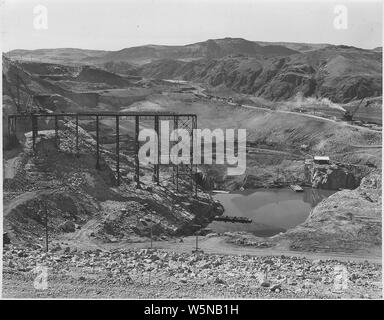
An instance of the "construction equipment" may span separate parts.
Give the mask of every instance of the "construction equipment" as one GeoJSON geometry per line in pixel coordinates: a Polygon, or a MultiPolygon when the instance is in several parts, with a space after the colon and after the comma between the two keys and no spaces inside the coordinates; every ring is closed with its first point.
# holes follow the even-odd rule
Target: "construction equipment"
{"type": "MultiPolygon", "coordinates": [[[[344,113],[343,118],[343,120],[348,121],[353,121],[353,118],[355,114],[361,105],[362,103],[366,98],[363,98],[358,104],[352,111],[348,110],[344,113]]],[[[370,104],[371,104],[371,101],[367,101],[365,104],[365,108],[366,107],[370,104]]]]}

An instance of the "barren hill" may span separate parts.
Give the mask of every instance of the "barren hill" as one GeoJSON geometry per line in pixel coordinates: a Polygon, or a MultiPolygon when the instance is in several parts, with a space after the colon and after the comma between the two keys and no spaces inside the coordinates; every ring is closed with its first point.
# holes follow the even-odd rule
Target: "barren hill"
{"type": "Polygon", "coordinates": [[[280,44],[271,44],[261,45],[256,42],[238,38],[225,38],[223,39],[212,39],[198,43],[179,46],[153,45],[148,45],[126,48],[116,51],[91,50],[66,48],[60,49],[19,50],[10,51],[8,55],[17,58],[23,57],[26,59],[39,59],[43,61],[69,63],[79,63],[86,64],[88,63],[101,64],[108,62],[123,62],[141,64],[164,58],[178,59],[182,59],[221,58],[230,54],[243,54],[253,56],[259,55],[268,56],[285,56],[299,52],[280,44]]]}
{"type": "Polygon", "coordinates": [[[20,49],[12,50],[6,54],[16,59],[36,60],[55,63],[83,63],[87,61],[87,59],[101,56],[106,54],[107,51],[99,50],[93,50],[73,48],[55,48],[51,49],[46,49],[26,50],[20,49]]]}
{"type": "Polygon", "coordinates": [[[219,59],[202,59],[195,61],[185,62],[168,59],[154,62],[142,66],[141,72],[144,76],[169,79],[180,79],[205,83],[213,87],[223,86],[239,92],[260,96],[269,100],[281,100],[291,98],[300,92],[306,96],[326,97],[335,102],[347,102],[365,97],[380,96],[382,92],[381,84],[382,78],[381,74],[382,62],[381,54],[374,51],[345,46],[331,46],[323,49],[276,58],[254,57],[241,55],[229,56],[219,59]]]}
{"type": "Polygon", "coordinates": [[[138,64],[146,63],[161,59],[168,59],[189,61],[199,59],[218,59],[231,54],[243,54],[249,56],[264,56],[268,57],[275,56],[284,56],[297,53],[297,51],[287,48],[281,45],[270,45],[262,46],[254,42],[239,38],[227,38],[223,39],[211,39],[206,41],[188,45],[180,46],[149,45],[122,49],[119,51],[110,52],[103,56],[89,60],[100,65],[101,62],[126,62],[138,64]]]}
{"type": "Polygon", "coordinates": [[[52,111],[83,111],[88,108],[93,108],[98,104],[100,95],[96,91],[100,89],[111,88],[125,88],[133,85],[129,77],[123,76],[94,67],[86,66],[77,67],[65,65],[49,63],[31,62],[14,62],[3,56],[3,110],[4,114],[19,112],[25,112],[31,105],[47,108],[52,111]],[[16,106],[20,104],[19,108],[16,106]]]}
{"type": "Polygon", "coordinates": [[[181,46],[149,45],[127,48],[116,51],[108,51],[73,49],[14,50],[6,54],[12,57],[36,60],[66,64],[92,65],[110,72],[132,76],[142,76],[152,78],[190,80],[204,83],[209,86],[228,88],[237,92],[255,95],[271,100],[289,99],[298,93],[308,96],[325,97],[339,103],[344,103],[365,97],[377,97],[382,95],[382,56],[380,48],[368,50],[342,45],[316,44],[251,41],[240,38],[225,38],[221,39],[210,39],[206,41],[181,46]]]}
{"type": "Polygon", "coordinates": [[[258,44],[263,45],[261,46],[274,45],[278,45],[283,46],[290,49],[301,52],[307,52],[309,51],[321,49],[332,45],[325,43],[306,43],[286,42],[274,42],[258,41],[254,41],[258,44]]]}

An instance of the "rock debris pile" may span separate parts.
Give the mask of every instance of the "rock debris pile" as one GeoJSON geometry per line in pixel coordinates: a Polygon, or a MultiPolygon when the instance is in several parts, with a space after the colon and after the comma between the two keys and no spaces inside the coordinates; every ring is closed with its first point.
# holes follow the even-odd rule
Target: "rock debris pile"
{"type": "MultiPolygon", "coordinates": [[[[283,256],[267,256],[263,257],[218,255],[179,253],[164,250],[148,249],[116,249],[105,251],[99,249],[82,251],[76,249],[56,247],[46,254],[41,249],[23,248],[7,245],[4,251],[4,292],[6,297],[8,290],[16,290],[15,285],[20,278],[30,277],[31,284],[35,276],[34,271],[37,266],[47,266],[50,287],[45,294],[57,297],[67,296],[68,294],[82,296],[86,293],[87,288],[96,288],[99,295],[122,297],[151,297],[153,287],[157,297],[239,297],[262,298],[268,297],[323,298],[377,298],[381,296],[381,265],[367,262],[340,262],[336,260],[310,260],[306,258],[283,256]]],[[[30,296],[36,295],[32,285],[30,296]]],[[[29,283],[24,280],[23,284],[29,283]]]]}

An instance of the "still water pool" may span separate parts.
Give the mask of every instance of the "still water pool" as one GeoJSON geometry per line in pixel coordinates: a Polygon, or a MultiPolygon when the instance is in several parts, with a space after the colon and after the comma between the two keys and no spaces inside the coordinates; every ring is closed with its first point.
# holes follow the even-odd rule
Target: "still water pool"
{"type": "Polygon", "coordinates": [[[305,221],[314,206],[337,191],[305,188],[303,193],[296,193],[289,189],[264,189],[250,190],[225,194],[215,194],[214,198],[220,201],[225,210],[224,215],[246,217],[252,219],[252,223],[240,223],[220,222],[214,221],[208,227],[215,232],[220,233],[230,231],[244,231],[252,233],[257,236],[271,236],[287,230],[305,221]]]}

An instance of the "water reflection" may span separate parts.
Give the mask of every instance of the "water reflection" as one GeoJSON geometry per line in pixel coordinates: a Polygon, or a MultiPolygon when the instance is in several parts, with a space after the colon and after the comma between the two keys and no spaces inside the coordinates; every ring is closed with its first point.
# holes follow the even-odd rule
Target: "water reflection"
{"type": "Polygon", "coordinates": [[[336,191],[314,189],[306,188],[303,193],[296,193],[289,189],[265,189],[249,190],[227,194],[216,194],[214,197],[222,203],[225,209],[224,215],[235,216],[241,216],[250,218],[254,221],[250,224],[246,224],[222,222],[212,222],[209,226],[214,232],[239,231],[246,231],[254,234],[258,236],[270,236],[294,227],[299,224],[305,221],[313,207],[336,191]]]}
{"type": "Polygon", "coordinates": [[[303,194],[303,201],[310,204],[312,208],[314,207],[324,199],[325,199],[337,191],[331,190],[325,190],[319,189],[305,188],[303,194]]]}

